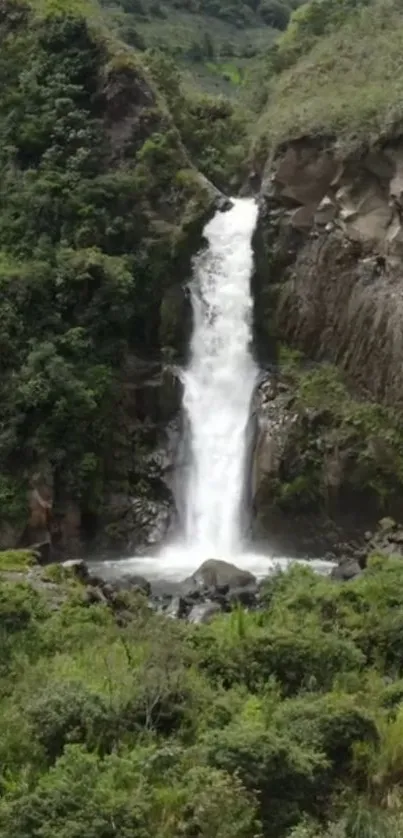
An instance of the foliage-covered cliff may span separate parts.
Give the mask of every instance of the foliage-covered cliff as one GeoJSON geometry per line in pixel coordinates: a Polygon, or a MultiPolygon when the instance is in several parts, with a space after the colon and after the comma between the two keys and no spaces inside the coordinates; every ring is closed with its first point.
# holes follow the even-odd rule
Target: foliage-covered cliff
{"type": "Polygon", "coordinates": [[[175,384],[161,380],[160,357],[180,351],[184,332],[182,284],[207,214],[211,212],[220,193],[193,166],[192,156],[210,176],[223,122],[231,126],[232,110],[216,110],[209,152],[198,162],[199,134],[210,115],[207,106],[197,114],[197,128],[193,135],[185,119],[187,103],[182,99],[182,124],[178,125],[150,71],[134,51],[108,34],[105,22],[97,6],[1,0],[0,9],[0,162],[1,402],[0,406],[1,512],[0,540],[4,545],[48,539],[50,526],[54,543],[69,544],[95,532],[106,507],[113,507],[111,529],[132,512],[128,528],[135,529],[139,497],[167,495],[156,465],[150,481],[141,459],[155,448],[160,419],[167,420],[175,409],[175,384]],[[185,123],[194,144],[188,153],[180,132],[185,123]]]}

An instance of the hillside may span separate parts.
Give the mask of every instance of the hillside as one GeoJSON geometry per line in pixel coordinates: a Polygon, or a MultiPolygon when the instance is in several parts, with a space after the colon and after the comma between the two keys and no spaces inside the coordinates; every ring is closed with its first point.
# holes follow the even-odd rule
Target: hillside
{"type": "Polygon", "coordinates": [[[347,153],[385,140],[399,130],[399,122],[402,118],[402,55],[403,21],[401,4],[392,0],[351,3],[347,0],[330,3],[324,0],[303,7],[294,14],[291,24],[266,61],[265,106],[257,127],[256,144],[269,149],[284,141],[304,136],[333,136],[341,153],[347,153]]]}
{"type": "Polygon", "coordinates": [[[113,21],[121,37],[140,50],[157,49],[175,59],[191,86],[213,93],[223,93],[234,96],[238,94],[243,79],[254,58],[267,50],[267,46],[285,29],[296,0],[267,0],[244,2],[237,0],[201,3],[193,0],[117,0],[114,5],[105,1],[105,11],[113,21]]]}

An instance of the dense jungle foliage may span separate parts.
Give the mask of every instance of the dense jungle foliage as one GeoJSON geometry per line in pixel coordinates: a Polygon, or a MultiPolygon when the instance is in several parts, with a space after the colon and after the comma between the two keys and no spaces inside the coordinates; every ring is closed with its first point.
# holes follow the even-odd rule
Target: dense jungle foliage
{"type": "Polygon", "coordinates": [[[154,615],[140,595],[118,594],[112,607],[90,601],[88,590],[58,566],[45,568],[29,583],[29,553],[0,554],[1,677],[0,696],[0,835],[4,838],[77,838],[85,835],[89,838],[179,838],[398,838],[402,833],[402,710],[403,682],[402,655],[403,561],[372,557],[363,576],[347,584],[332,582],[301,566],[273,576],[266,582],[263,608],[250,614],[240,608],[206,626],[195,627],[154,615]]]}
{"type": "Polygon", "coordinates": [[[1,379],[0,436],[2,523],[24,518],[27,475],[44,464],[54,477],[57,498],[61,482],[65,495],[73,494],[89,512],[101,504],[108,454],[118,443],[119,430],[112,421],[119,400],[121,368],[129,351],[158,356],[161,350],[161,308],[165,290],[182,280],[214,196],[199,171],[222,186],[241,170],[246,130],[230,104],[205,97],[187,99],[180,92],[176,71],[164,56],[149,56],[149,66],[107,32],[99,11],[91,5],[85,18],[78,7],[63,5],[36,3],[34,8],[18,0],[0,0],[0,171],[0,365],[1,379]],[[163,87],[171,111],[152,81],[153,76],[163,87]],[[233,144],[228,150],[227,135],[231,132],[233,144]]]}

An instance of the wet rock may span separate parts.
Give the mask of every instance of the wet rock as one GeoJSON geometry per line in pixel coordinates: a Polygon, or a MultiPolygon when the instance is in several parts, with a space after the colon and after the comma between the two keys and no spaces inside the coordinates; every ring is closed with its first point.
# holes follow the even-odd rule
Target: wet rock
{"type": "Polygon", "coordinates": [[[204,624],[209,622],[219,613],[221,613],[220,605],[216,602],[204,602],[193,606],[188,616],[188,622],[195,624],[204,624]]]}
{"type": "Polygon", "coordinates": [[[224,195],[223,195],[218,198],[216,203],[217,209],[221,212],[226,212],[230,210],[233,206],[233,201],[231,201],[231,199],[224,195]]]}
{"type": "MultiPolygon", "coordinates": [[[[189,577],[182,582],[180,586],[180,591],[183,596],[191,600],[198,600],[203,594],[203,586],[196,581],[194,577],[189,577]]],[[[207,592],[207,587],[204,591],[207,592]]]]}
{"type": "Polygon", "coordinates": [[[14,549],[16,545],[20,544],[24,529],[24,524],[12,524],[4,520],[0,525],[0,550],[14,549]]]}
{"type": "Polygon", "coordinates": [[[256,579],[253,574],[248,571],[239,568],[233,564],[220,559],[207,559],[197,570],[184,584],[188,583],[190,588],[193,581],[195,587],[203,587],[219,589],[222,586],[227,586],[228,590],[247,586],[256,583],[256,579]]]}
{"type": "Polygon", "coordinates": [[[230,588],[229,584],[218,584],[215,586],[215,590],[216,594],[225,597],[229,592],[230,588]]]}
{"type": "Polygon", "coordinates": [[[352,558],[344,558],[339,563],[331,572],[331,579],[335,581],[348,581],[353,579],[360,575],[362,572],[360,565],[356,559],[352,558]]]}
{"type": "Polygon", "coordinates": [[[52,470],[47,462],[39,471],[34,473],[31,477],[28,495],[28,517],[24,537],[26,543],[34,543],[39,544],[47,542],[51,540],[50,533],[53,503],[53,481],[52,470]]]}
{"type": "Polygon", "coordinates": [[[394,519],[390,517],[383,517],[379,522],[378,528],[379,532],[384,534],[389,533],[389,534],[397,530],[397,525],[394,519]]]}
{"type": "Polygon", "coordinates": [[[379,554],[386,557],[403,558],[403,528],[396,523],[394,519],[388,517],[380,520],[376,532],[372,535],[370,534],[363,550],[364,558],[364,564],[367,557],[373,554],[379,554]]]}
{"type": "Polygon", "coordinates": [[[79,555],[82,548],[82,537],[84,534],[82,530],[82,515],[80,507],[76,501],[70,499],[63,502],[63,513],[58,519],[54,529],[53,538],[59,550],[79,555]]]}
{"type": "Polygon", "coordinates": [[[107,502],[105,535],[103,540],[107,547],[111,546],[115,550],[119,547],[123,550],[141,554],[148,548],[161,543],[169,528],[172,512],[172,507],[168,500],[155,500],[149,497],[133,496],[122,493],[116,493],[109,496],[107,502]]]}

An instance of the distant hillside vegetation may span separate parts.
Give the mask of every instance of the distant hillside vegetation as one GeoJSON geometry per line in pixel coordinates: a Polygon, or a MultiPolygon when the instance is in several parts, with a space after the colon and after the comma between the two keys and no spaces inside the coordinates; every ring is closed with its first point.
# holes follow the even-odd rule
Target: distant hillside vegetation
{"type": "Polygon", "coordinates": [[[113,3],[105,0],[103,4],[113,17],[121,37],[137,49],[158,48],[181,63],[187,70],[192,81],[211,92],[236,92],[252,59],[264,53],[280,32],[286,29],[292,11],[298,4],[298,0],[210,0],[204,3],[199,0],[117,0],[113,3]]]}

